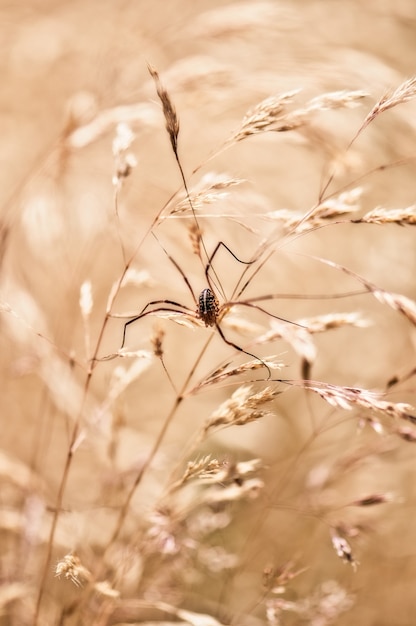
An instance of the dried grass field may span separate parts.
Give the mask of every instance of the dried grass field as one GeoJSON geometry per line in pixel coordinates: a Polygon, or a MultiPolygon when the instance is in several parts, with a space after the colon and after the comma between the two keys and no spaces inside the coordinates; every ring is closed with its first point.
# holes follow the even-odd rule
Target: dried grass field
{"type": "Polygon", "coordinates": [[[1,4],[1,262],[0,287],[2,435],[0,446],[0,626],[119,626],[127,624],[213,626],[411,626],[415,623],[416,529],[416,364],[416,201],[416,7],[413,0],[323,0],[247,1],[43,0],[1,4]]]}

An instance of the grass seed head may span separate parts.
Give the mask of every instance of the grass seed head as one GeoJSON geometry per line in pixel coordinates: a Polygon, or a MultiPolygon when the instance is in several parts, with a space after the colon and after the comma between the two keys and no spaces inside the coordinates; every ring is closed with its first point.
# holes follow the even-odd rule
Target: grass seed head
{"type": "Polygon", "coordinates": [[[157,93],[162,104],[163,112],[165,118],[167,133],[168,131],[173,151],[177,157],[179,128],[179,120],[174,106],[167,91],[163,86],[160,80],[159,75],[155,68],[148,64],[148,70],[154,81],[156,86],[157,93]]]}

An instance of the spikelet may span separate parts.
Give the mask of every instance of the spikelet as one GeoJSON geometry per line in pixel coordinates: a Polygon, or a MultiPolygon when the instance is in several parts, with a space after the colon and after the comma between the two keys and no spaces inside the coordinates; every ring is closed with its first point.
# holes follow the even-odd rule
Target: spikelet
{"type": "Polygon", "coordinates": [[[358,563],[353,556],[352,549],[348,541],[339,533],[338,529],[331,529],[331,538],[333,546],[337,554],[342,561],[349,564],[353,567],[354,571],[357,569],[358,563]]]}
{"type": "Polygon", "coordinates": [[[416,97],[416,77],[412,77],[401,84],[394,90],[387,91],[380,99],[366,117],[359,131],[359,134],[363,130],[377,117],[382,113],[400,104],[410,101],[416,97]]]}
{"type": "Polygon", "coordinates": [[[377,208],[367,213],[358,220],[352,220],[356,223],[365,223],[382,224],[395,223],[399,225],[416,225],[416,205],[411,205],[410,207],[394,209],[377,208]]]}
{"type": "Polygon", "coordinates": [[[271,413],[269,411],[259,408],[273,400],[280,392],[268,387],[257,393],[252,394],[252,386],[241,386],[232,395],[230,399],[226,400],[210,417],[207,421],[204,428],[206,432],[215,427],[222,426],[242,425],[261,418],[271,413]]]}
{"type": "Polygon", "coordinates": [[[412,405],[405,403],[396,403],[384,400],[380,394],[363,389],[351,387],[345,387],[311,381],[305,381],[305,388],[316,393],[329,404],[334,407],[347,410],[357,407],[380,413],[394,419],[401,419],[416,423],[416,410],[412,405]]]}
{"type": "Polygon", "coordinates": [[[155,68],[148,64],[148,69],[156,85],[156,90],[162,105],[164,117],[165,117],[166,128],[170,138],[172,149],[177,157],[178,146],[179,124],[179,120],[174,106],[168,93],[161,83],[158,73],[155,68]]]}

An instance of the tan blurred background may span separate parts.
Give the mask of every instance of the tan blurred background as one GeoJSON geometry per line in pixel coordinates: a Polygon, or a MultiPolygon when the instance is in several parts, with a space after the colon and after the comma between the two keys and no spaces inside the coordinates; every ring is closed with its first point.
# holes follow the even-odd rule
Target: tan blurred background
{"type": "MultiPolygon", "coordinates": [[[[177,0],[0,2],[2,88],[0,92],[1,143],[0,196],[2,235],[1,294],[17,315],[3,313],[1,339],[2,451],[38,476],[46,504],[54,501],[67,451],[69,434],[82,394],[84,375],[70,360],[85,360],[85,331],[79,309],[79,289],[84,280],[91,281],[94,300],[90,339],[95,345],[111,287],[123,269],[119,237],[130,255],[160,209],[182,185],[147,64],[155,65],[176,106],[181,124],[179,150],[190,187],[208,172],[223,172],[248,181],[212,210],[213,219],[202,220],[208,250],[222,238],[243,258],[272,228],[261,214],[283,208],[305,212],[317,203],[320,187],[378,97],[416,72],[416,4],[411,0],[309,0],[240,2],[177,0]],[[269,95],[300,88],[299,103],[331,90],[364,90],[370,95],[360,107],[321,114],[317,125],[329,142],[322,147],[296,134],[268,134],[248,139],[207,161],[239,125],[247,110],[269,95]],[[127,117],[136,135],[132,148],[138,163],[119,195],[119,231],[115,221],[112,144],[116,124],[127,117]],[[221,216],[222,212],[244,222],[254,233],[221,216]]],[[[357,439],[355,418],[340,424],[305,448],[315,414],[333,417],[328,408],[291,392],[277,404],[275,417],[206,442],[203,450],[239,458],[261,457],[268,468],[261,517],[268,513],[262,536],[252,535],[260,512],[247,507],[241,523],[226,531],[221,541],[241,557],[241,572],[228,587],[213,577],[205,594],[203,585],[185,596],[192,607],[207,613],[219,606],[231,613],[248,612],[245,624],[266,623],[261,609],[249,611],[261,594],[260,573],[266,562],[293,559],[308,570],[292,593],[305,598],[324,582],[333,579],[355,597],[353,607],[335,621],[297,621],[289,612],[284,624],[412,625],[415,618],[414,446],[388,435],[382,440],[367,431],[357,439]],[[333,508],[331,520],[349,520],[336,507],[368,492],[394,492],[397,502],[350,516],[365,529],[356,545],[361,565],[356,573],[338,560],[331,546],[327,527],[301,511],[333,508]],[[280,482],[286,471],[289,477],[283,491],[280,482]]],[[[91,558],[106,533],[112,516],[98,509],[116,474],[131,471],[145,454],[172,402],[172,389],[157,363],[115,403],[110,416],[104,414],[106,391],[119,362],[111,361],[98,367],[91,386],[87,435],[73,464],[65,504],[74,513],[63,520],[55,556],[74,548],[91,558]]],[[[383,288],[416,298],[414,282],[416,247],[412,228],[340,225],[279,248],[249,292],[327,293],[357,288],[341,274],[293,254],[295,250],[324,256],[351,268],[383,288]]],[[[414,336],[410,324],[396,314],[365,297],[345,302],[281,301],[276,312],[288,319],[336,310],[363,310],[374,325],[318,338],[319,355],[312,377],[332,383],[382,389],[391,376],[410,370],[414,364],[414,336]]],[[[342,164],[332,191],[356,180],[364,187],[362,210],[405,207],[415,203],[415,167],[412,161],[361,179],[362,173],[415,154],[416,106],[410,102],[385,114],[361,136],[342,164]]],[[[137,255],[133,266],[151,274],[142,291],[128,287],[117,302],[116,311],[138,310],[151,299],[170,298],[195,308],[182,279],[158,244],[149,235],[137,255]]],[[[194,429],[231,391],[222,389],[186,401],[137,503],[149,505],[194,429]]],[[[179,385],[204,343],[204,333],[166,323],[166,367],[179,385]]],[[[197,294],[205,285],[203,271],[193,257],[184,219],[164,222],[157,233],[167,250],[182,265],[197,294]]],[[[39,564],[35,557],[20,572],[22,540],[5,532],[1,579],[35,579],[39,564]]],[[[241,268],[227,255],[219,256],[216,270],[228,294],[241,268]]],[[[129,327],[128,346],[148,349],[152,319],[129,327]]],[[[121,344],[122,321],[110,321],[99,355],[115,352],[121,344]]],[[[289,366],[287,377],[300,377],[298,358],[283,342],[273,348],[289,366]]],[[[6,508],[27,505],[28,492],[15,485],[4,501],[6,508]]],[[[206,356],[205,372],[230,354],[217,336],[215,352],[206,356]]],[[[415,403],[414,388],[409,381],[391,399],[415,403]]],[[[52,589],[57,605],[68,602],[58,582],[52,589]]]]}

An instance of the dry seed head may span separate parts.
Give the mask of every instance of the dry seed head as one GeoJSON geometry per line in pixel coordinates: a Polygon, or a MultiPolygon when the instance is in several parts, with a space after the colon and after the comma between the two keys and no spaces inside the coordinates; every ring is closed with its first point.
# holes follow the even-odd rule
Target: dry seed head
{"type": "Polygon", "coordinates": [[[416,205],[413,205],[406,208],[392,209],[377,208],[367,213],[358,220],[354,220],[355,223],[369,223],[378,224],[395,223],[399,225],[416,225],[416,205]]]}
{"type": "Polygon", "coordinates": [[[117,356],[124,356],[135,357],[128,367],[125,367],[120,365],[114,368],[109,385],[109,388],[104,406],[106,406],[117,399],[130,384],[139,378],[150,366],[153,356],[149,351],[140,350],[142,351],[119,354],[117,356]]]}
{"type": "Polygon", "coordinates": [[[112,146],[113,156],[118,157],[129,149],[135,139],[135,135],[131,128],[129,124],[125,123],[118,123],[116,129],[116,135],[113,141],[112,146]]]}
{"type": "Polygon", "coordinates": [[[204,327],[205,325],[203,321],[194,315],[187,313],[171,310],[173,311],[158,311],[154,313],[154,316],[161,319],[166,319],[172,321],[181,326],[184,326],[192,330],[199,327],[204,327]]]}
{"type": "Polygon", "coordinates": [[[258,345],[275,341],[278,339],[282,339],[289,343],[298,355],[304,358],[311,364],[316,358],[316,348],[310,334],[308,329],[293,325],[273,319],[270,320],[270,330],[256,339],[256,343],[258,345]]]}
{"type": "Polygon", "coordinates": [[[335,529],[331,529],[331,538],[333,546],[336,552],[340,559],[349,564],[356,570],[358,563],[353,557],[352,550],[350,545],[345,538],[339,535],[335,529]]]}
{"type": "Polygon", "coordinates": [[[356,406],[383,414],[394,419],[402,419],[416,423],[416,410],[412,405],[405,403],[395,403],[382,400],[380,394],[368,391],[364,389],[338,386],[334,385],[306,381],[304,385],[306,389],[313,391],[319,395],[333,407],[349,410],[356,406]]]}
{"type": "Polygon", "coordinates": [[[230,141],[239,141],[250,135],[267,131],[280,132],[285,132],[299,129],[307,123],[312,113],[322,110],[359,106],[360,102],[367,94],[361,91],[341,91],[324,94],[314,98],[303,107],[291,112],[286,112],[287,104],[291,103],[298,90],[294,90],[278,96],[272,96],[264,100],[246,115],[239,130],[230,141]]]}
{"type": "Polygon", "coordinates": [[[344,589],[334,580],[326,580],[315,589],[311,594],[296,601],[290,601],[284,598],[276,597],[267,599],[267,622],[268,626],[281,626],[282,623],[287,623],[285,618],[282,622],[281,617],[283,612],[291,612],[295,614],[295,620],[289,618],[289,623],[304,623],[313,626],[329,626],[332,624],[338,623],[337,618],[343,613],[351,609],[354,603],[354,597],[344,589]]]}
{"type": "Polygon", "coordinates": [[[306,219],[304,213],[285,209],[281,209],[264,214],[266,218],[275,221],[280,221],[285,229],[300,233],[307,231],[325,224],[330,220],[355,212],[360,209],[360,202],[363,191],[362,187],[357,187],[334,197],[327,199],[319,205],[312,211],[307,214],[306,219]]]}
{"type": "Polygon", "coordinates": [[[83,125],[78,127],[67,137],[66,141],[70,148],[77,149],[81,149],[97,140],[112,130],[115,124],[123,123],[127,120],[132,123],[138,124],[143,127],[156,127],[159,121],[152,106],[147,103],[137,103],[139,104],[117,106],[100,112],[89,122],[83,125]]]}
{"type": "Polygon", "coordinates": [[[75,586],[79,587],[92,579],[92,575],[90,571],[83,566],[78,556],[73,553],[69,553],[63,557],[63,559],[56,564],[55,575],[58,577],[64,576],[66,579],[71,581],[75,586]]]}
{"type": "Polygon", "coordinates": [[[351,505],[356,506],[362,507],[366,507],[392,502],[394,498],[393,498],[392,494],[384,493],[386,494],[373,494],[361,498],[352,502],[351,505]]]}
{"type": "MultiPolygon", "coordinates": [[[[246,181],[241,179],[231,178],[223,174],[211,173],[203,177],[197,189],[193,190],[190,194],[192,205],[195,211],[200,210],[206,205],[215,203],[228,197],[229,193],[228,188],[238,185],[246,181]]],[[[189,198],[186,196],[176,203],[170,211],[168,215],[175,215],[190,212],[190,207],[189,198]]]]}
{"type": "Polygon", "coordinates": [[[213,505],[214,504],[227,503],[247,499],[251,500],[257,498],[264,487],[264,482],[257,478],[253,478],[243,481],[240,485],[237,481],[225,487],[212,488],[204,494],[202,499],[205,504],[213,505]]]}
{"type": "Polygon", "coordinates": [[[82,283],[80,290],[80,300],[79,300],[81,312],[82,315],[85,320],[88,319],[92,311],[93,305],[93,301],[91,285],[91,281],[87,280],[82,283]]]}
{"type": "Polygon", "coordinates": [[[132,170],[137,164],[137,160],[134,154],[127,151],[135,139],[135,135],[130,126],[126,123],[118,123],[116,130],[116,135],[113,141],[112,148],[115,161],[115,172],[112,179],[113,185],[117,188],[121,186],[123,180],[129,176],[132,170]]]}
{"type": "Polygon", "coordinates": [[[271,565],[266,566],[263,570],[263,585],[265,588],[273,593],[283,593],[288,582],[307,570],[304,568],[294,571],[295,562],[291,560],[278,567],[271,565]]]}
{"type": "Polygon", "coordinates": [[[116,599],[120,597],[120,592],[114,589],[108,581],[101,581],[94,584],[94,590],[101,595],[109,598],[116,599]]]}
{"type": "Polygon", "coordinates": [[[271,96],[262,101],[246,114],[238,131],[230,138],[229,142],[237,142],[242,140],[249,136],[267,131],[272,130],[286,109],[287,105],[291,103],[299,90],[294,90],[275,96],[271,96]]]}
{"type": "Polygon", "coordinates": [[[133,169],[137,166],[137,159],[133,153],[128,153],[118,159],[116,163],[115,173],[112,180],[114,186],[118,188],[121,184],[123,179],[127,178],[131,173],[133,169]]]}
{"type": "Polygon", "coordinates": [[[238,462],[237,463],[224,461],[218,468],[218,470],[205,477],[206,479],[204,482],[214,483],[224,485],[231,483],[236,483],[241,486],[244,480],[246,480],[248,476],[258,471],[258,470],[261,465],[261,459],[252,459],[248,461],[238,462]]]}
{"type": "Polygon", "coordinates": [[[364,121],[363,128],[376,118],[380,114],[398,105],[409,101],[416,97],[416,77],[413,77],[403,82],[398,88],[393,91],[386,92],[369,113],[364,121]]]}
{"type": "Polygon", "coordinates": [[[189,228],[189,235],[191,242],[193,253],[197,255],[201,259],[201,247],[202,233],[198,225],[193,220],[189,228]]]}
{"type": "Polygon", "coordinates": [[[364,191],[362,187],[356,187],[331,198],[327,199],[317,206],[311,215],[312,220],[318,220],[316,225],[323,224],[326,220],[335,218],[355,212],[361,208],[361,198],[364,191]]]}
{"type": "Polygon", "coordinates": [[[363,416],[359,418],[358,425],[358,429],[361,431],[367,423],[378,435],[384,434],[384,427],[378,419],[373,416],[363,416]]]}
{"type": "MultiPolygon", "coordinates": [[[[181,622],[177,622],[178,626],[182,626],[182,624],[193,626],[224,626],[224,624],[219,622],[219,621],[210,615],[199,613],[194,612],[182,609],[173,609],[173,607],[168,607],[171,613],[174,613],[181,622]]],[[[166,605],[160,602],[162,611],[166,611],[166,605]]]]}
{"type": "Polygon", "coordinates": [[[210,477],[214,475],[220,471],[221,466],[220,462],[216,459],[212,459],[209,454],[198,461],[192,461],[188,462],[187,467],[183,476],[181,480],[181,485],[188,481],[194,478],[205,478],[210,477]]]}
{"type": "Polygon", "coordinates": [[[373,288],[371,290],[375,298],[381,302],[402,313],[412,324],[416,325],[416,302],[405,296],[373,288]]]}
{"type": "Polygon", "coordinates": [[[238,564],[238,558],[235,554],[228,552],[221,546],[206,546],[202,545],[198,551],[197,557],[199,562],[211,572],[217,574],[226,570],[235,568],[238,564]]]}
{"type": "Polygon", "coordinates": [[[154,325],[154,332],[151,338],[151,343],[153,347],[153,351],[154,355],[158,358],[162,358],[164,353],[163,352],[163,341],[165,334],[165,330],[159,325],[154,325]]]}
{"type": "Polygon", "coordinates": [[[163,112],[165,118],[166,126],[174,153],[177,155],[177,145],[179,130],[179,120],[177,116],[176,111],[170,98],[168,93],[161,83],[158,72],[148,63],[148,69],[155,83],[158,96],[162,104],[163,112]]]}
{"type": "Polygon", "coordinates": [[[369,96],[369,94],[360,90],[353,91],[343,90],[325,93],[314,98],[308,103],[308,110],[322,110],[342,108],[349,108],[356,107],[361,105],[361,100],[369,96]]]}
{"type": "Polygon", "coordinates": [[[268,357],[262,358],[262,363],[258,360],[249,361],[231,370],[227,369],[228,364],[217,370],[199,384],[195,389],[196,392],[207,386],[220,383],[233,376],[237,376],[243,373],[264,368],[264,364],[266,364],[270,370],[281,369],[284,365],[283,363],[275,360],[277,358],[276,354],[268,357]]]}
{"type": "Polygon", "coordinates": [[[416,442],[416,430],[412,429],[408,427],[398,427],[395,432],[403,439],[408,442],[412,442],[410,443],[416,442]]]}
{"type": "Polygon", "coordinates": [[[242,386],[237,389],[228,400],[221,404],[219,408],[211,414],[205,425],[205,432],[214,427],[225,425],[229,426],[234,425],[242,425],[260,419],[266,415],[270,414],[269,412],[258,408],[272,401],[280,392],[275,391],[268,387],[258,393],[252,394],[252,386],[242,386]]]}
{"type": "Polygon", "coordinates": [[[350,326],[364,328],[368,327],[371,323],[371,322],[363,318],[359,312],[352,312],[348,313],[336,313],[316,316],[309,318],[298,319],[297,322],[301,325],[306,327],[309,333],[318,333],[333,329],[339,328],[345,326],[350,326]]]}
{"type": "Polygon", "coordinates": [[[147,270],[138,270],[134,268],[129,268],[124,275],[122,280],[121,287],[125,287],[129,285],[133,285],[135,287],[154,287],[156,283],[147,270]]]}

